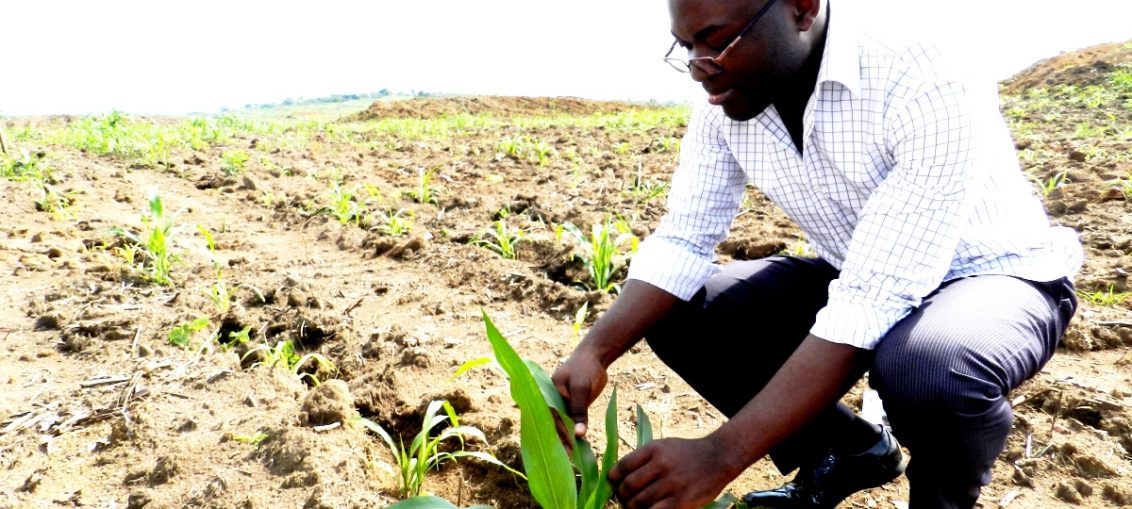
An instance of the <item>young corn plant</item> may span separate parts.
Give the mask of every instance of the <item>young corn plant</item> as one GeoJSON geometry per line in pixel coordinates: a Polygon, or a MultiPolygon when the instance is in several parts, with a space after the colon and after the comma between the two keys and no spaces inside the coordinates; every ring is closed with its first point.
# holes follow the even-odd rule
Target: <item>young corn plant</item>
{"type": "Polygon", "coordinates": [[[575,313],[574,319],[572,324],[573,334],[573,342],[576,346],[580,341],[582,336],[581,334],[582,328],[588,316],[588,301],[586,301],[575,313]]]}
{"type": "Polygon", "coordinates": [[[512,229],[507,226],[505,219],[500,219],[494,222],[494,229],[487,229],[479,234],[472,240],[472,244],[481,247],[491,250],[497,253],[502,257],[506,259],[515,259],[516,255],[516,245],[523,239],[524,233],[521,229],[517,228],[512,229]]]}
{"type": "Polygon", "coordinates": [[[172,266],[178,259],[171,249],[171,239],[173,228],[173,221],[166,219],[162,201],[157,191],[150,191],[149,210],[142,218],[144,228],[143,237],[119,227],[112,228],[112,233],[125,239],[128,245],[117,250],[118,254],[124,258],[134,269],[139,269],[153,282],[160,285],[167,285],[172,283],[170,272],[172,266]],[[140,266],[134,264],[140,261],[140,266]],[[137,260],[139,254],[142,259],[137,260]]]}
{"type": "Polygon", "coordinates": [[[295,350],[293,341],[287,340],[277,341],[274,347],[264,344],[249,350],[244,354],[243,359],[255,355],[259,355],[264,359],[254,365],[266,365],[270,367],[279,366],[296,375],[301,379],[306,379],[316,386],[321,383],[315,374],[300,371],[304,366],[312,362],[317,362],[320,369],[327,369],[337,373],[337,368],[333,362],[322,354],[311,352],[300,356],[295,350]]]}
{"type": "Polygon", "coordinates": [[[621,287],[612,280],[616,272],[626,264],[627,258],[636,252],[639,240],[624,221],[613,223],[607,220],[603,223],[594,223],[589,239],[573,224],[564,225],[565,230],[575,237],[580,244],[582,252],[574,254],[583,261],[587,269],[593,289],[605,293],[619,292],[621,287]],[[629,247],[627,255],[623,247],[627,243],[629,247]]]}
{"type": "Polygon", "coordinates": [[[420,431],[406,448],[400,437],[395,441],[391,435],[379,425],[368,419],[358,416],[351,421],[362,426],[381,437],[391,452],[397,464],[399,497],[419,497],[429,471],[435,470],[444,462],[454,462],[461,458],[469,457],[500,466],[522,477],[522,474],[512,469],[487,452],[465,451],[464,446],[470,438],[486,444],[487,440],[483,432],[477,428],[460,424],[455,410],[448,401],[436,400],[429,404],[425,413],[420,431]],[[458,444],[460,449],[453,451],[442,450],[441,445],[454,439],[458,444]],[[448,426],[444,427],[434,434],[434,429],[447,422],[448,426]],[[445,414],[438,414],[442,408],[445,414]]]}
{"type": "Polygon", "coordinates": [[[205,239],[207,247],[209,251],[211,262],[216,275],[216,281],[212,283],[205,292],[207,297],[216,305],[220,313],[226,313],[230,308],[231,303],[234,297],[234,292],[225,282],[219,260],[216,255],[217,248],[212,234],[205,226],[197,224],[197,229],[205,239]]]}
{"type": "MultiPolygon", "coordinates": [[[[563,444],[558,434],[555,416],[571,431],[574,427],[565,403],[548,374],[536,363],[520,358],[484,312],[483,319],[496,362],[508,377],[510,392],[520,411],[520,450],[529,490],[538,505],[545,509],[604,509],[612,498],[613,489],[607,475],[617,460],[619,439],[616,414],[617,398],[615,389],[605,412],[605,435],[607,448],[599,457],[587,442],[568,433],[569,446],[563,444]]],[[[416,497],[391,505],[390,509],[455,509],[456,505],[437,497],[416,497]]],[[[652,426],[642,407],[636,405],[637,424],[636,435],[638,448],[653,440],[652,426]]],[[[735,502],[734,496],[727,495],[704,508],[725,509],[735,502]]],[[[486,361],[478,359],[467,364],[483,365],[486,361]]],[[[471,369],[462,365],[461,370],[471,369]]]]}
{"type": "Polygon", "coordinates": [[[35,207],[37,211],[48,213],[59,220],[63,220],[68,219],[71,215],[69,209],[74,202],[74,197],[72,193],[59,190],[44,180],[35,182],[38,192],[38,196],[35,201],[35,207]]]}
{"type": "Polygon", "coordinates": [[[392,236],[401,236],[409,234],[412,230],[413,225],[412,220],[412,212],[402,208],[395,210],[375,210],[370,217],[372,224],[370,229],[376,231],[392,236]]]}
{"type": "Polygon", "coordinates": [[[224,151],[221,156],[221,170],[224,175],[229,177],[241,174],[244,170],[248,161],[250,160],[250,156],[245,150],[234,150],[230,151],[224,151]]]}
{"type": "Polygon", "coordinates": [[[427,170],[422,167],[418,169],[418,183],[416,188],[405,193],[421,204],[438,204],[438,198],[435,191],[431,185],[431,181],[437,170],[437,167],[427,170]]]}
{"type": "Polygon", "coordinates": [[[341,224],[348,224],[352,223],[360,225],[365,215],[365,210],[358,202],[355,197],[356,193],[355,189],[347,189],[342,186],[340,182],[335,181],[332,185],[330,191],[330,203],[329,210],[332,216],[336,218],[341,224]]]}

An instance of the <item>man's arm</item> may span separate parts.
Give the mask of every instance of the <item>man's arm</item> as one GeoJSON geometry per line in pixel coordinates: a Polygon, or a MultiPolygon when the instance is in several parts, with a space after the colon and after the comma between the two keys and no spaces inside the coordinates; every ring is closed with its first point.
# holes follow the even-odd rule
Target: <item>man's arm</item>
{"type": "Polygon", "coordinates": [[[568,360],[554,373],[553,380],[559,391],[566,400],[572,418],[576,423],[574,433],[580,437],[585,434],[588,420],[588,407],[604,388],[607,379],[606,369],[618,358],[641,339],[647,330],[674,307],[678,300],[675,296],[650,284],[635,280],[628,280],[624,286],[621,293],[610,309],[601,316],[568,360]]]}
{"type": "Polygon", "coordinates": [[[709,502],[730,482],[756,461],[766,455],[773,446],[790,435],[839,398],[856,379],[868,356],[867,351],[843,344],[834,343],[809,335],[758,395],[716,431],[701,439],[667,439],[654,441],[623,458],[610,473],[610,479],[617,488],[617,494],[628,509],[655,507],[682,508],[700,507],[709,502]]]}

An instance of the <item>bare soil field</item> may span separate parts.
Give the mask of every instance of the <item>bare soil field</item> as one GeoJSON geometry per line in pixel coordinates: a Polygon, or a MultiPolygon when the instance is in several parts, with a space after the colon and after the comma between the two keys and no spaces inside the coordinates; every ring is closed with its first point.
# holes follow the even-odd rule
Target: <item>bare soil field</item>
{"type": "MultiPolygon", "coordinates": [[[[593,224],[611,225],[619,236],[645,238],[664,212],[665,185],[675,167],[689,109],[565,99],[483,97],[378,102],[363,111],[335,118],[292,113],[270,117],[143,118],[123,116],[0,119],[7,156],[0,156],[0,292],[0,507],[165,508],[169,507],[310,508],[383,507],[399,499],[395,461],[382,440],[351,420],[358,414],[410,442],[431,400],[448,400],[463,423],[482,430],[486,439],[465,445],[519,468],[519,415],[500,372],[484,366],[453,377],[464,362],[491,355],[480,313],[486,311],[520,354],[552,371],[615,296],[594,286],[584,259],[593,224]],[[161,214],[150,208],[151,192],[161,198],[161,214]]],[[[983,508],[1116,507],[1132,505],[1132,201],[1132,46],[1120,43],[1042,62],[1003,85],[1002,108],[1015,134],[1020,159],[1054,222],[1076,228],[1087,250],[1086,265],[1077,279],[1082,305],[1059,352],[1042,373],[1014,393],[1016,424],[981,502],[983,508]]],[[[609,382],[618,389],[622,452],[632,443],[637,402],[651,415],[656,436],[701,436],[723,419],[641,344],[612,367],[609,382]]],[[[534,507],[523,480],[499,467],[467,457],[429,473],[422,488],[463,506],[534,507]]],[[[785,215],[751,189],[719,254],[722,261],[810,251],[804,238],[785,215]]],[[[851,497],[841,507],[904,507],[908,482],[901,480],[851,497]]],[[[736,494],[777,485],[787,479],[762,460],[729,487],[736,494]]],[[[613,280],[621,281],[632,239],[618,245],[613,280]]],[[[591,439],[604,450],[603,424],[594,418],[591,439]]],[[[845,400],[859,408],[863,382],[845,400]]],[[[720,370],[742,367],[721,359],[720,370]]]]}

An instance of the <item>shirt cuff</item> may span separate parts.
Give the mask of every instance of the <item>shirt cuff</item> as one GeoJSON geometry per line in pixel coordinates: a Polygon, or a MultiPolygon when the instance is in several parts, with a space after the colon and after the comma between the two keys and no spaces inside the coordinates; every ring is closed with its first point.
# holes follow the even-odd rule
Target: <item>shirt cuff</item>
{"type": "Polygon", "coordinates": [[[673,242],[654,235],[643,241],[631,261],[627,278],[639,280],[657,287],[685,301],[690,300],[704,285],[709,278],[720,270],[713,260],[704,258],[673,242]]]}
{"type": "Polygon", "coordinates": [[[818,312],[815,323],[809,331],[812,335],[834,343],[845,344],[867,350],[874,350],[891,328],[913,310],[909,307],[895,307],[885,306],[874,303],[866,303],[835,299],[832,295],[826,306],[818,312]]]}

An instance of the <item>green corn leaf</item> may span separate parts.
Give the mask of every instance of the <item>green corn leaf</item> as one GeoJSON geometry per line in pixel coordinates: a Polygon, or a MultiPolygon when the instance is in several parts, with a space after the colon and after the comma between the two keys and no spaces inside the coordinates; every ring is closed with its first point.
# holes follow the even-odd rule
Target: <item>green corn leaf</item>
{"type": "Polygon", "coordinates": [[[604,507],[612,495],[612,486],[608,478],[609,473],[616,462],[618,457],[618,443],[616,409],[617,399],[617,391],[615,386],[612,392],[605,416],[606,435],[607,445],[602,457],[601,470],[595,490],[592,496],[592,500],[587,502],[587,509],[600,509],[604,507]]]}
{"type": "Polygon", "coordinates": [[[589,444],[584,440],[577,440],[574,444],[574,462],[581,475],[581,484],[578,499],[579,509],[584,509],[592,504],[593,496],[597,488],[599,472],[595,454],[589,444]]]}
{"type": "Polygon", "coordinates": [[[648,416],[640,404],[636,404],[637,434],[637,442],[636,446],[639,448],[653,440],[653,433],[651,423],[648,416]]]}
{"type": "Polygon", "coordinates": [[[526,480],[526,477],[523,473],[516,470],[504,463],[494,456],[486,452],[478,451],[456,451],[451,454],[455,457],[471,457],[500,467],[526,480]]]}
{"type": "Polygon", "coordinates": [[[528,367],[500,334],[485,312],[483,317],[488,336],[499,364],[509,376],[512,397],[520,407],[521,421],[521,453],[532,496],[545,509],[576,509],[577,495],[573,470],[565,449],[559,441],[554,420],[537,384],[528,367]]]}
{"type": "Polygon", "coordinates": [[[747,506],[738,500],[735,496],[730,493],[725,493],[718,499],[701,507],[700,509],[728,509],[734,504],[737,509],[746,509],[747,506]]]}
{"type": "Polygon", "coordinates": [[[573,424],[566,406],[565,401],[554,384],[549,374],[544,371],[541,366],[534,362],[529,360],[523,360],[538,386],[539,390],[548,406],[556,410],[569,430],[573,430],[573,424]]]}
{"type": "MultiPolygon", "coordinates": [[[[457,506],[439,497],[431,496],[418,496],[398,502],[387,507],[387,509],[459,509],[457,506]]],[[[487,506],[473,506],[466,509],[492,509],[487,506]]]]}
{"type": "Polygon", "coordinates": [[[471,360],[464,363],[459,367],[449,381],[454,381],[467,372],[475,368],[483,365],[492,363],[493,359],[486,357],[483,357],[471,360]]]}

